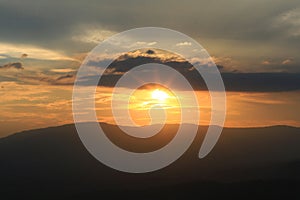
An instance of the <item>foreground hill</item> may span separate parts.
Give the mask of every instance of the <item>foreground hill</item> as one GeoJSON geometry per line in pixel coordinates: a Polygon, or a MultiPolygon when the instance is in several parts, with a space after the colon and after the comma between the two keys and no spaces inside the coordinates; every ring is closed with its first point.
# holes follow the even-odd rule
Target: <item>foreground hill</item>
{"type": "MultiPolygon", "coordinates": [[[[61,198],[84,199],[94,197],[100,199],[106,197],[144,199],[177,199],[209,197],[213,198],[220,197],[236,197],[245,199],[254,197],[285,198],[297,195],[300,188],[300,128],[296,128],[284,126],[278,126],[262,128],[225,128],[218,143],[210,154],[202,160],[198,159],[197,155],[207,127],[200,127],[197,137],[188,151],[178,160],[171,165],[161,170],[145,174],[129,174],[116,171],[105,166],[96,160],[90,155],[82,144],[78,136],[74,125],[66,125],[62,126],[21,132],[0,140],[0,170],[1,174],[0,195],[3,199],[22,198],[56,199],[61,198]]],[[[166,126],[158,137],[139,145],[140,140],[136,140],[122,136],[118,128],[112,125],[102,124],[105,129],[109,129],[112,134],[109,137],[121,146],[120,141],[126,141],[123,147],[138,152],[147,151],[161,147],[172,138],[171,132],[176,128],[175,124],[166,126]]]]}

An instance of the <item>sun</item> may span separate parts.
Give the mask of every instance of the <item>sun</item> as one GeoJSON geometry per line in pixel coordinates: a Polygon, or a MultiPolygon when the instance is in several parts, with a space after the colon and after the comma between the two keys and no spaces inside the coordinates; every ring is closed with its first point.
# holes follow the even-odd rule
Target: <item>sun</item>
{"type": "MultiPolygon", "coordinates": [[[[145,126],[157,123],[160,124],[166,123],[170,124],[172,123],[179,124],[181,121],[181,109],[180,104],[177,97],[173,92],[164,86],[160,85],[147,84],[137,89],[131,93],[130,98],[128,102],[128,107],[131,118],[134,122],[136,124],[141,126],[145,126]],[[164,113],[161,112],[163,109],[164,113]]],[[[124,107],[119,108],[124,110],[124,107]]]]}
{"type": "Polygon", "coordinates": [[[167,93],[158,89],[157,89],[153,91],[151,95],[153,99],[161,101],[165,101],[169,96],[167,93]]]}

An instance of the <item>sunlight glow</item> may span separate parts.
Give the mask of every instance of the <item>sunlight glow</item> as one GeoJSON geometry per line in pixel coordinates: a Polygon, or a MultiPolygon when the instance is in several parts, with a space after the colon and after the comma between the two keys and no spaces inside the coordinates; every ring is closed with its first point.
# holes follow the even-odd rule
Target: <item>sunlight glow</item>
{"type": "Polygon", "coordinates": [[[158,89],[157,89],[153,91],[151,97],[152,95],[152,98],[157,100],[164,101],[170,96],[165,92],[158,89]]]}

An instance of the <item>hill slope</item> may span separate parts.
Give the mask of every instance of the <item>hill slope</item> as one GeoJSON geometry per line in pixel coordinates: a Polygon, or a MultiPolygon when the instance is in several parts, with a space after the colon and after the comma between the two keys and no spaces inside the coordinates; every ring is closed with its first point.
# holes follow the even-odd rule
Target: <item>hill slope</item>
{"type": "MultiPolygon", "coordinates": [[[[126,197],[142,199],[172,198],[197,197],[225,197],[223,196],[250,198],[260,195],[268,197],[287,197],[287,195],[296,195],[300,187],[300,129],[286,126],[280,126],[261,128],[225,128],[218,143],[210,154],[202,160],[198,159],[197,155],[207,127],[201,127],[194,142],[188,151],[178,160],[166,168],[155,172],[144,174],[129,174],[116,171],[105,166],[93,158],[87,151],[80,141],[73,124],[63,126],[22,132],[0,140],[0,149],[1,195],[7,199],[20,197],[53,198],[73,198],[84,199],[88,197],[100,197],[104,196],[117,197],[126,197]]],[[[136,152],[160,147],[159,141],[168,142],[172,136],[168,137],[162,136],[140,146],[136,143],[136,152]]],[[[112,125],[102,124],[104,128],[110,129],[114,133],[111,139],[117,139],[119,129],[112,125]]],[[[175,125],[169,125],[162,130],[162,135],[166,135],[173,130],[175,125]]],[[[131,147],[137,141],[128,139],[131,147]]]]}

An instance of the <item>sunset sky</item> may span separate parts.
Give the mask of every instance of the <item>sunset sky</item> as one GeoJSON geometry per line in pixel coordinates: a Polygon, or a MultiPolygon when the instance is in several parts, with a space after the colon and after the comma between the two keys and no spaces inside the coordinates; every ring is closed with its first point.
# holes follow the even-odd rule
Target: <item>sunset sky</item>
{"type": "MultiPolygon", "coordinates": [[[[73,123],[72,110],[72,91],[76,73],[87,53],[91,50],[100,42],[116,33],[133,28],[151,26],[169,28],[182,32],[193,38],[205,48],[219,68],[222,74],[227,92],[227,115],[225,126],[232,127],[240,127],[282,125],[300,126],[300,55],[300,1],[290,0],[283,1],[279,0],[252,1],[240,0],[219,1],[211,0],[191,0],[175,2],[170,0],[162,1],[155,0],[149,1],[123,0],[95,1],[74,0],[48,1],[40,0],[16,1],[2,0],[0,4],[0,21],[1,25],[0,40],[0,137],[24,130],[73,123]]],[[[109,105],[111,88],[99,87],[97,91],[96,100],[99,110],[98,117],[99,121],[111,123],[112,119],[107,112],[103,112],[109,105]]],[[[195,92],[201,102],[200,109],[201,115],[200,124],[209,124],[209,93],[200,89],[195,92]]],[[[152,101],[160,101],[166,103],[171,99],[171,94],[163,100],[153,94],[156,88],[147,89],[142,95],[137,93],[135,109],[140,110],[138,106],[144,102],[150,105],[152,101]],[[143,99],[147,94],[151,100],[143,99]]],[[[167,55],[154,49],[152,54],[141,51],[128,53],[127,58],[136,58],[137,54],[142,57],[151,60],[154,55],[164,62],[171,59],[175,62],[182,63],[179,58],[171,58],[167,55]]],[[[167,104],[176,112],[176,101],[167,104]]],[[[188,43],[176,44],[180,46],[189,45],[188,43]]],[[[169,122],[176,123],[176,117],[169,122]]],[[[118,69],[112,73],[118,73],[122,71],[118,69]]],[[[139,119],[143,119],[136,113],[139,119]]]]}

